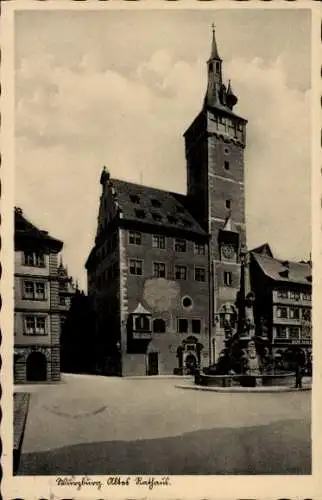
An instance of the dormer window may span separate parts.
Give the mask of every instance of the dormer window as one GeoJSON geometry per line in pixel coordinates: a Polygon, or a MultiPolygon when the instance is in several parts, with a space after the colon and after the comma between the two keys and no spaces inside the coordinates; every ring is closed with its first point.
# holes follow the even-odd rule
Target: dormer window
{"type": "Polygon", "coordinates": [[[170,215],[166,218],[168,218],[168,222],[171,224],[176,224],[177,222],[177,221],[176,217],[170,215]]]}
{"type": "Polygon", "coordinates": [[[186,218],[182,217],[181,220],[182,224],[186,227],[190,227],[192,226],[192,222],[186,218]]]}
{"type": "Polygon", "coordinates": [[[160,208],[161,207],[161,203],[160,201],[156,199],[152,199],[151,202],[152,206],[156,208],[160,208]]]}
{"type": "Polygon", "coordinates": [[[162,221],[162,217],[161,214],[160,214],[156,212],[151,212],[152,218],[157,222],[158,222],[162,221]]]}
{"type": "Polygon", "coordinates": [[[290,277],[289,276],[289,269],[285,268],[287,269],[285,269],[279,273],[281,277],[286,278],[290,277]]]}
{"type": "Polygon", "coordinates": [[[138,209],[136,210],[135,211],[136,218],[137,217],[141,219],[144,219],[145,217],[145,211],[140,209],[138,209]]]}
{"type": "Polygon", "coordinates": [[[138,195],[130,195],[130,199],[132,203],[136,204],[140,204],[140,199],[138,195]]]}

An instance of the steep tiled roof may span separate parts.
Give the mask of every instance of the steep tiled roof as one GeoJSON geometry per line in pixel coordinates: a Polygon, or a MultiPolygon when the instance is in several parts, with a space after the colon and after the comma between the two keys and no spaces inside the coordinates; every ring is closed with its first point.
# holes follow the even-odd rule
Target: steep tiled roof
{"type": "Polygon", "coordinates": [[[116,194],[116,198],[122,213],[122,218],[129,221],[138,221],[152,224],[156,226],[177,228],[207,236],[207,234],[189,212],[186,206],[186,197],[183,195],[116,179],[111,179],[111,183],[115,190],[116,194]]]}
{"type": "Polygon", "coordinates": [[[266,255],[259,254],[255,252],[250,253],[260,267],[263,273],[269,278],[275,281],[296,283],[301,284],[311,284],[312,274],[312,270],[309,263],[302,263],[277,260],[266,255]]]}
{"type": "Polygon", "coordinates": [[[14,212],[15,221],[14,219],[15,227],[15,239],[20,238],[24,238],[26,237],[41,241],[42,240],[47,244],[51,244],[59,250],[62,248],[63,244],[64,243],[57,239],[50,236],[47,231],[40,230],[27,219],[23,214],[22,210],[19,208],[15,208],[15,214],[14,212]]]}
{"type": "Polygon", "coordinates": [[[273,254],[271,249],[268,243],[265,243],[251,250],[250,252],[253,253],[264,255],[268,256],[273,258],[273,254]]]}

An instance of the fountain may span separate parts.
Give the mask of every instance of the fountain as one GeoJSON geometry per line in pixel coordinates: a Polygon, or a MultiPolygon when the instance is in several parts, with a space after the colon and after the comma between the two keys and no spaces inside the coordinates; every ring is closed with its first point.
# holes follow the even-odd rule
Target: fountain
{"type": "Polygon", "coordinates": [[[295,373],[276,370],[275,361],[270,353],[266,324],[262,320],[257,332],[255,332],[254,310],[255,296],[252,290],[246,294],[246,284],[245,269],[248,265],[246,248],[242,248],[240,255],[241,269],[240,288],[237,294],[236,304],[238,312],[237,321],[237,328],[233,327],[228,318],[225,322],[225,332],[226,336],[225,349],[221,352],[217,363],[195,374],[195,384],[207,386],[220,386],[224,387],[231,386],[253,387],[260,386],[295,386],[295,373]]]}

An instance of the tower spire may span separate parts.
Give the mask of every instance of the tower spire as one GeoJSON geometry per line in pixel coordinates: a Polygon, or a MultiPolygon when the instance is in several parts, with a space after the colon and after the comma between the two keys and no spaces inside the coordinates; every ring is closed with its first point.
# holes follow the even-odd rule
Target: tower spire
{"type": "Polygon", "coordinates": [[[215,25],[213,22],[211,26],[212,30],[212,38],[211,53],[210,60],[216,59],[221,61],[222,59],[220,58],[218,50],[216,40],[215,25]]]}

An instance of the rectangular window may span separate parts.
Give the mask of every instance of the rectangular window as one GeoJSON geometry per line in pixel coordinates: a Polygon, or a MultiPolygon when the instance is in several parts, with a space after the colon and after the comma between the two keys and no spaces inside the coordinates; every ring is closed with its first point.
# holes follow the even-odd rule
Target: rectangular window
{"type": "Polygon", "coordinates": [[[178,252],[186,252],[186,240],[177,238],[175,240],[175,251],[178,252]]]}
{"type": "Polygon", "coordinates": [[[312,331],[311,326],[303,326],[301,330],[301,338],[304,340],[308,340],[312,338],[312,331]]]}
{"type": "Polygon", "coordinates": [[[276,330],[276,338],[285,339],[287,338],[287,328],[284,326],[278,326],[276,330]]]}
{"type": "Polygon", "coordinates": [[[302,292],[302,296],[303,300],[307,301],[311,301],[311,293],[304,292],[303,294],[302,292]]]}
{"type": "Polygon", "coordinates": [[[24,265],[34,267],[44,267],[45,265],[45,261],[44,254],[40,252],[24,252],[24,265]]]}
{"type": "Polygon", "coordinates": [[[231,286],[232,284],[232,273],[228,271],[224,271],[224,282],[225,286],[231,286]]]}
{"type": "Polygon", "coordinates": [[[197,267],[195,269],[195,281],[204,282],[206,281],[206,270],[205,268],[197,267]]]}
{"type": "Polygon", "coordinates": [[[293,326],[289,327],[289,338],[291,339],[298,340],[300,335],[300,328],[296,326],[293,326]]]}
{"type": "Polygon", "coordinates": [[[39,283],[35,283],[35,298],[38,300],[45,300],[45,283],[43,283],[37,282],[39,283]]]}
{"type": "Polygon", "coordinates": [[[44,335],[45,333],[45,318],[43,317],[37,316],[36,319],[36,334],[40,335],[44,335]]]}
{"type": "Polygon", "coordinates": [[[177,332],[180,333],[188,333],[188,320],[183,318],[179,318],[177,322],[177,332]]]}
{"type": "Polygon", "coordinates": [[[152,247],[154,248],[165,249],[165,236],[163,235],[152,235],[152,247]]]}
{"type": "Polygon", "coordinates": [[[291,292],[290,290],[290,298],[295,300],[299,300],[300,298],[300,293],[301,292],[292,290],[291,292]]]}
{"type": "Polygon", "coordinates": [[[302,319],[305,321],[311,321],[311,310],[307,308],[303,308],[302,311],[302,319]]]}
{"type": "Polygon", "coordinates": [[[46,296],[45,291],[45,283],[43,282],[39,282],[25,281],[24,283],[23,298],[29,300],[45,300],[46,296]]]}
{"type": "Polygon", "coordinates": [[[196,255],[205,255],[206,253],[206,248],[204,244],[195,243],[194,246],[194,250],[196,255]]]}
{"type": "Polygon", "coordinates": [[[142,274],[142,260],[132,259],[130,259],[130,264],[129,266],[131,275],[137,275],[141,276],[142,274]]]}
{"type": "Polygon", "coordinates": [[[129,243],[135,245],[141,245],[142,243],[142,236],[140,232],[132,231],[130,231],[129,234],[129,243]]]}
{"type": "Polygon", "coordinates": [[[187,268],[186,266],[182,266],[176,265],[175,268],[175,277],[176,279],[185,280],[187,279],[187,268]]]}
{"type": "Polygon", "coordinates": [[[28,315],[24,317],[25,321],[24,320],[25,327],[25,335],[45,335],[46,333],[46,319],[44,316],[28,315]]]}
{"type": "Polygon", "coordinates": [[[281,289],[279,290],[278,290],[277,294],[278,298],[288,298],[288,290],[284,289],[285,290],[281,289]]]}
{"type": "Polygon", "coordinates": [[[290,308],[290,319],[299,319],[300,315],[300,311],[299,308],[290,308]]]}
{"type": "Polygon", "coordinates": [[[231,200],[227,199],[225,203],[227,209],[230,209],[231,207],[231,200]]]}
{"type": "Polygon", "coordinates": [[[29,299],[33,299],[34,297],[34,283],[29,281],[25,281],[24,284],[24,298],[29,299]]]}
{"type": "Polygon", "coordinates": [[[288,312],[286,307],[278,307],[277,310],[277,316],[278,318],[282,318],[284,319],[288,318],[288,312]]]}
{"type": "Polygon", "coordinates": [[[153,276],[159,278],[165,278],[166,272],[165,264],[163,263],[154,262],[153,265],[153,276]]]}
{"type": "Polygon", "coordinates": [[[60,305],[66,305],[66,298],[64,296],[60,296],[59,299],[60,305]]]}
{"type": "Polygon", "coordinates": [[[25,333],[29,335],[35,334],[35,317],[33,316],[26,316],[25,319],[25,333]]]}
{"type": "Polygon", "coordinates": [[[200,334],[201,332],[201,320],[199,319],[192,319],[191,325],[192,327],[192,333],[196,334],[200,334]]]}

